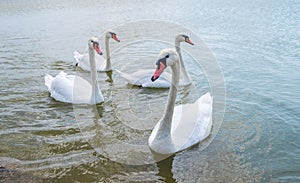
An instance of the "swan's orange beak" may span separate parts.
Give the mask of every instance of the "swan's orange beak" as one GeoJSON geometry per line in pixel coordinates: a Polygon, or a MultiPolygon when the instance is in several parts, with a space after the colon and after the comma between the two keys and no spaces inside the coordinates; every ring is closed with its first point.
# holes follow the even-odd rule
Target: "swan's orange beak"
{"type": "Polygon", "coordinates": [[[114,35],[113,33],[112,37],[115,41],[120,42],[120,41],[115,33],[114,35]]]}
{"type": "Polygon", "coordinates": [[[94,46],[95,51],[100,55],[102,55],[102,52],[99,46],[99,43],[94,43],[93,48],[94,46]]]}
{"type": "Polygon", "coordinates": [[[158,62],[157,65],[156,71],[154,73],[151,79],[152,83],[153,82],[159,78],[159,77],[162,73],[166,67],[166,65],[164,63],[160,62],[158,62]]]}
{"type": "Polygon", "coordinates": [[[188,44],[194,45],[194,43],[190,41],[191,40],[187,37],[186,39],[185,37],[185,42],[190,43],[188,44]]]}

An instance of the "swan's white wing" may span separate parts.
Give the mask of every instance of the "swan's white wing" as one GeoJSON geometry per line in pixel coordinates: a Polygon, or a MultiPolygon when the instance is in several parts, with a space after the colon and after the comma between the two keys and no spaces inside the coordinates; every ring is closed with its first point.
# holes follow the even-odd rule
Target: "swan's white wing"
{"type": "Polygon", "coordinates": [[[111,70],[109,67],[107,70],[106,66],[107,64],[106,60],[102,55],[96,54],[95,57],[96,67],[97,71],[107,71],[111,70]]]}
{"type": "Polygon", "coordinates": [[[172,123],[171,132],[172,139],[174,146],[178,151],[183,150],[205,139],[210,133],[212,125],[212,99],[209,93],[202,96],[195,102],[191,104],[187,104],[175,106],[173,115],[173,119],[172,123]]]}
{"type": "MultiPolygon", "coordinates": [[[[90,83],[81,77],[72,75],[68,75],[67,78],[70,78],[68,79],[73,80],[72,91],[73,89],[73,98],[72,103],[77,103],[75,104],[82,103],[90,103],[91,101],[92,91],[92,87],[90,83]]],[[[101,95],[102,97],[102,94],[101,95]]]]}
{"type": "Polygon", "coordinates": [[[153,130],[152,130],[150,135],[148,139],[148,143],[151,147],[152,145],[152,144],[157,134],[159,126],[160,126],[160,121],[154,126],[153,130]]]}
{"type": "MultiPolygon", "coordinates": [[[[76,51],[74,51],[74,58],[78,64],[78,66],[82,68],[83,70],[87,71],[91,71],[90,66],[89,55],[88,53],[82,54],[76,51]]],[[[106,60],[102,55],[96,54],[95,55],[96,70],[99,71],[107,71],[106,68],[106,60]]]]}
{"type": "Polygon", "coordinates": [[[116,71],[120,73],[120,76],[127,80],[128,83],[134,85],[151,88],[169,88],[170,84],[170,81],[171,77],[169,73],[164,73],[154,82],[151,81],[151,78],[154,72],[152,69],[146,69],[144,70],[139,70],[131,74],[127,74],[117,70],[116,71]]]}
{"type": "Polygon", "coordinates": [[[206,138],[210,134],[212,126],[212,110],[213,100],[210,94],[211,93],[206,93],[206,94],[200,97],[196,102],[199,108],[197,119],[196,127],[194,133],[193,139],[198,142],[206,138]]]}
{"type": "Polygon", "coordinates": [[[68,103],[72,102],[73,94],[72,95],[73,84],[73,80],[69,78],[65,77],[68,76],[62,71],[61,73],[56,76],[53,80],[51,84],[50,90],[51,96],[52,97],[57,100],[62,102],[66,102],[68,103]]]}
{"type": "Polygon", "coordinates": [[[90,71],[91,70],[90,67],[89,57],[88,53],[82,54],[81,54],[76,51],[74,51],[74,58],[78,64],[78,66],[82,68],[82,69],[86,71],[90,71]]]}
{"type": "Polygon", "coordinates": [[[74,59],[75,59],[78,64],[79,62],[79,60],[82,55],[77,51],[76,50],[72,53],[74,54],[74,59]]]}
{"type": "Polygon", "coordinates": [[[62,71],[54,78],[51,84],[50,89],[51,97],[59,101],[69,103],[87,103],[90,101],[91,95],[91,86],[89,82],[78,76],[71,75],[67,75],[66,73],[62,71]]]}

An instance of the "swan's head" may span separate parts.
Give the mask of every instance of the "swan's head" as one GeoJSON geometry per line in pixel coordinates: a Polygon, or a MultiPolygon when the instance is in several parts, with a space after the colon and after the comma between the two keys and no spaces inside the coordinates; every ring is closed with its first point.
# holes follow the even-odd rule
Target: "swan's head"
{"type": "Polygon", "coordinates": [[[95,37],[91,37],[88,42],[88,46],[90,49],[94,49],[98,54],[102,55],[102,52],[100,48],[98,39],[95,37]]]}
{"type": "Polygon", "coordinates": [[[153,82],[159,78],[159,77],[168,66],[172,66],[173,64],[177,64],[179,63],[179,59],[177,53],[177,52],[172,49],[163,49],[160,53],[157,60],[156,65],[156,69],[151,79],[152,83],[153,82]]]}
{"type": "Polygon", "coordinates": [[[116,32],[115,34],[112,30],[108,30],[108,32],[107,30],[105,35],[107,38],[111,38],[118,42],[120,42],[119,38],[117,37],[116,32]]]}
{"type": "Polygon", "coordinates": [[[188,38],[190,37],[184,34],[179,34],[175,37],[175,41],[178,42],[184,42],[188,43],[192,45],[194,45],[194,43],[188,38]]]}

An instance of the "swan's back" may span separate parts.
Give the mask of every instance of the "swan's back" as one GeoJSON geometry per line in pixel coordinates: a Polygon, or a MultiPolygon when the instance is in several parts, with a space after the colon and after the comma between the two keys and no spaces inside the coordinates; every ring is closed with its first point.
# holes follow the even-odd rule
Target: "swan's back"
{"type": "MultiPolygon", "coordinates": [[[[81,54],[77,51],[74,51],[73,54],[74,54],[74,58],[79,67],[86,71],[91,71],[89,58],[89,54],[87,53],[81,54]]],[[[95,54],[95,58],[96,68],[97,71],[106,71],[106,59],[102,56],[98,54],[95,54]]]]}
{"type": "Polygon", "coordinates": [[[153,69],[149,69],[139,70],[133,73],[129,74],[124,73],[116,69],[116,70],[120,75],[122,77],[130,84],[144,87],[153,88],[169,88],[170,86],[171,75],[168,73],[163,73],[160,78],[159,78],[154,82],[151,81],[151,77],[153,74],[153,69]]]}
{"type": "MultiPolygon", "coordinates": [[[[45,83],[51,95],[49,95],[55,99],[55,100],[68,103],[90,103],[91,100],[92,88],[91,84],[89,82],[78,76],[72,75],[68,75],[64,72],[62,71],[55,77],[48,75],[45,76],[45,83]]],[[[98,94],[100,95],[98,98],[97,103],[103,101],[103,97],[101,93],[98,94]]]]}
{"type": "Polygon", "coordinates": [[[80,67],[84,70],[86,71],[90,71],[91,70],[90,68],[89,55],[87,53],[83,54],[78,53],[80,52],[74,51],[73,54],[74,54],[74,58],[76,61],[79,67],[80,67]]]}

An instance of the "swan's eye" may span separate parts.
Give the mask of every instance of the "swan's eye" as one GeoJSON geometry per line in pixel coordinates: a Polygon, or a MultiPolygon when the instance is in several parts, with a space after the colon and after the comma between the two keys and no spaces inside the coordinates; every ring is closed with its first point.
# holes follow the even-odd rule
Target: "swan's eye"
{"type": "Polygon", "coordinates": [[[165,58],[169,58],[169,55],[166,55],[165,58]]]}
{"type": "Polygon", "coordinates": [[[94,45],[99,46],[99,43],[96,41],[91,40],[91,42],[94,46],[96,46],[94,45]]]}

